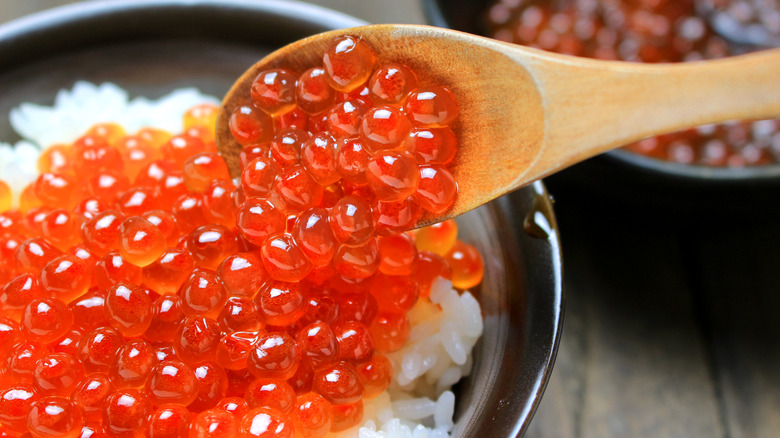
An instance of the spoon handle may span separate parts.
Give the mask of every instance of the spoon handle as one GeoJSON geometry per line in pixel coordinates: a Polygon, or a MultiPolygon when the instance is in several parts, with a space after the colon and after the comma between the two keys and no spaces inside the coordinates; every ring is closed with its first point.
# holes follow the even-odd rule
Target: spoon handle
{"type": "Polygon", "coordinates": [[[539,156],[525,177],[538,178],[597,154],[643,138],[695,126],[735,119],[756,119],[780,117],[780,48],[724,59],[674,64],[647,64],[599,61],[537,52],[529,59],[527,49],[522,49],[524,54],[516,59],[537,79],[548,118],[545,139],[539,156]]]}

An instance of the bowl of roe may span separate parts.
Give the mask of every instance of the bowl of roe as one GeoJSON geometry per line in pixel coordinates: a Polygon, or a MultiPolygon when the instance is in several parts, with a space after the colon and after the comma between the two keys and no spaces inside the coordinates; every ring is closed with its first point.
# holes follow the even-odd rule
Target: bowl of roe
{"type": "MultiPolygon", "coordinates": [[[[306,4],[284,1],[120,1],[90,2],[55,9],[9,23],[0,28],[0,114],[26,101],[49,105],[58,90],[71,87],[78,80],[115,82],[133,95],[154,98],[180,87],[194,86],[206,93],[221,97],[245,69],[275,48],[317,32],[366,24],[357,19],[306,4]]],[[[558,233],[549,198],[542,183],[536,183],[458,219],[460,238],[474,245],[482,254],[485,264],[484,282],[474,292],[481,305],[484,319],[484,333],[475,350],[471,375],[455,388],[457,398],[453,436],[516,436],[527,428],[547,383],[559,341],[563,301],[558,233]]],[[[14,141],[16,137],[5,116],[1,118],[0,132],[4,141],[14,141]]]]}
{"type": "MultiPolygon", "coordinates": [[[[701,1],[640,1],[610,2],[599,0],[586,1],[472,0],[423,0],[428,19],[434,25],[452,28],[559,53],[601,59],[637,62],[684,62],[733,56],[778,45],[780,8],[765,2],[701,1]]],[[[694,218],[698,212],[727,214],[731,211],[766,211],[767,204],[780,184],[780,120],[735,121],[705,126],[645,139],[586,161],[550,178],[550,186],[557,192],[586,190],[590,193],[600,193],[639,209],[673,206],[677,211],[691,213],[694,218]]]]}

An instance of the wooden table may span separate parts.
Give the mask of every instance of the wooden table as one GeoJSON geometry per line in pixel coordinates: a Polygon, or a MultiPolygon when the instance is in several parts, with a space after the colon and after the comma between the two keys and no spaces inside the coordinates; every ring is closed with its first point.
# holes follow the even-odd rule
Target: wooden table
{"type": "Polygon", "coordinates": [[[560,228],[564,258],[566,308],[562,342],[549,386],[527,436],[535,438],[664,438],[668,437],[767,438],[780,436],[780,318],[780,225],[776,206],[741,214],[737,211],[718,214],[683,213],[650,205],[639,209],[568,182],[558,183],[565,174],[548,180],[560,228]]]}
{"type": "MultiPolygon", "coordinates": [[[[576,191],[566,184],[552,185],[562,238],[567,299],[564,331],[557,362],[544,398],[527,434],[527,438],[767,438],[780,436],[780,320],[777,316],[780,300],[780,218],[753,214],[735,221],[707,217],[677,223],[674,213],[658,214],[662,227],[643,219],[643,211],[631,211],[625,216],[615,216],[590,202],[594,195],[576,191]]],[[[424,22],[418,0],[317,0],[313,1],[376,22],[424,22]]],[[[0,0],[0,23],[45,8],[69,3],[73,0],[0,0]]]]}

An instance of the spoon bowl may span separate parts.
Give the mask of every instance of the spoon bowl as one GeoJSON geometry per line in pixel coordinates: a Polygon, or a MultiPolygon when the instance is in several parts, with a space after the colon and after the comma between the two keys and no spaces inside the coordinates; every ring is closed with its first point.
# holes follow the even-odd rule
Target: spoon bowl
{"type": "Polygon", "coordinates": [[[460,116],[453,128],[459,140],[459,151],[452,169],[459,186],[459,194],[454,206],[444,214],[423,216],[418,227],[459,215],[515,189],[590,157],[635,140],[700,124],[713,123],[735,118],[767,118],[780,116],[780,82],[776,79],[780,66],[780,50],[771,50],[727,59],[681,64],[653,65],[593,60],[549,53],[452,30],[417,25],[372,25],[329,32],[303,39],[274,52],[253,66],[238,79],[224,99],[217,126],[217,145],[234,175],[238,173],[240,145],[233,140],[228,128],[229,115],[233,108],[250,102],[248,88],[262,70],[284,67],[299,72],[320,65],[323,53],[334,38],[344,35],[360,36],[378,51],[378,62],[402,62],[418,72],[422,82],[447,84],[460,103],[460,116]]]}

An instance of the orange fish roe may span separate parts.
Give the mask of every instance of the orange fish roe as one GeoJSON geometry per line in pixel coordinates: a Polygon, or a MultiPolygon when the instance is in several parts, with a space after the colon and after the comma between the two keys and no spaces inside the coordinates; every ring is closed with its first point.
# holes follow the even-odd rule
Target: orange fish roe
{"type": "MultiPolygon", "coordinates": [[[[732,56],[776,46],[780,32],[780,1],[676,0],[632,0],[616,1],[598,0],[576,1],[502,1],[482,2],[486,9],[484,16],[488,34],[497,39],[564,54],[598,59],[653,63],[677,63],[732,56]]],[[[774,165],[780,162],[780,119],[756,121],[734,121],[651,137],[625,146],[627,150],[653,158],[683,164],[723,167],[736,167],[774,165]]]]}
{"type": "Polygon", "coordinates": [[[222,437],[320,437],[358,425],[363,418],[363,401],[379,396],[391,384],[393,369],[386,355],[402,348],[410,334],[409,312],[420,297],[426,298],[436,277],[449,278],[460,288],[476,287],[482,276],[482,260],[474,248],[457,240],[457,227],[452,220],[414,232],[407,232],[422,212],[443,213],[454,203],[457,187],[448,169],[458,145],[449,127],[457,115],[457,102],[445,87],[420,87],[414,71],[399,63],[375,67],[375,53],[361,40],[346,36],[335,41],[324,56],[323,65],[299,75],[284,69],[261,72],[251,90],[251,102],[234,110],[229,125],[237,141],[243,145],[241,178],[231,181],[224,161],[213,146],[217,107],[199,104],[184,115],[185,132],[174,135],[148,128],[131,134],[114,124],[98,124],[71,145],[58,145],[41,155],[39,179],[21,194],[21,210],[10,210],[10,190],[0,182],[0,429],[6,437],[30,432],[33,436],[222,437]]]}
{"type": "Polygon", "coordinates": [[[13,198],[11,190],[8,184],[0,180],[0,211],[6,211],[11,209],[13,198]]]}

